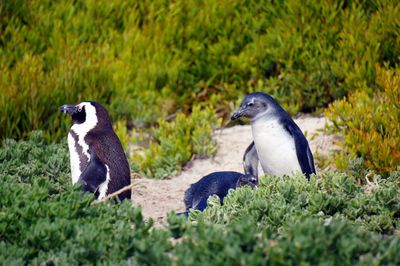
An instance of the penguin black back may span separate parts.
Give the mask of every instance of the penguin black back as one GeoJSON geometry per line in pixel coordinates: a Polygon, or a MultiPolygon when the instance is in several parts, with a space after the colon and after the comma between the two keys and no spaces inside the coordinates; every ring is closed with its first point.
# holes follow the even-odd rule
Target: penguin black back
{"type": "Polygon", "coordinates": [[[186,190],[184,198],[184,202],[186,207],[186,211],[189,211],[191,209],[204,210],[207,205],[207,200],[209,196],[213,195],[217,195],[220,199],[222,204],[224,198],[228,193],[229,189],[234,189],[241,186],[247,185],[253,187],[258,185],[258,181],[256,177],[249,175],[245,175],[241,173],[230,171],[223,171],[219,172],[214,172],[203,177],[197,182],[193,184],[186,190]]]}
{"type": "MultiPolygon", "coordinates": [[[[101,161],[109,167],[113,175],[108,185],[108,194],[112,193],[130,184],[130,170],[128,162],[120,140],[114,131],[107,111],[102,105],[92,102],[92,103],[96,108],[99,123],[86,135],[85,139],[89,145],[93,147],[101,161]]],[[[129,198],[132,196],[129,190],[121,194],[120,198],[129,198]]]]}

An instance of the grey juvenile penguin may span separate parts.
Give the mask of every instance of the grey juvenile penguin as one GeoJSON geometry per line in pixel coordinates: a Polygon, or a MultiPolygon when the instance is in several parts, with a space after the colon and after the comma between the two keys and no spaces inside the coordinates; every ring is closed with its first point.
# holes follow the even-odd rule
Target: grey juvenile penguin
{"type": "Polygon", "coordinates": [[[316,173],[312,154],[307,140],[300,129],[287,113],[278,103],[274,98],[267,94],[262,92],[257,92],[247,95],[241,104],[239,109],[233,113],[231,119],[236,120],[241,117],[245,117],[249,119],[252,127],[253,141],[247,149],[243,158],[244,164],[245,172],[257,175],[258,159],[265,173],[275,176],[289,175],[295,172],[303,172],[308,180],[311,174],[316,173]]]}
{"type": "MultiPolygon", "coordinates": [[[[73,124],[68,135],[68,143],[70,154],[71,171],[73,184],[78,183],[82,184],[84,190],[95,194],[98,200],[130,184],[130,172],[129,165],[120,141],[112,128],[112,124],[107,111],[103,106],[95,102],[83,102],[77,105],[62,105],[61,112],[69,114],[72,118],[73,124]]],[[[122,193],[118,196],[122,200],[131,197],[131,190],[122,193]]]]}
{"type": "Polygon", "coordinates": [[[220,171],[211,173],[203,177],[197,182],[193,184],[186,190],[184,198],[186,209],[185,213],[186,217],[191,208],[202,211],[207,207],[207,199],[212,195],[217,195],[222,203],[224,198],[228,193],[229,189],[233,189],[247,185],[247,186],[254,187],[258,185],[258,180],[255,176],[243,174],[238,172],[228,171],[220,171]]]}

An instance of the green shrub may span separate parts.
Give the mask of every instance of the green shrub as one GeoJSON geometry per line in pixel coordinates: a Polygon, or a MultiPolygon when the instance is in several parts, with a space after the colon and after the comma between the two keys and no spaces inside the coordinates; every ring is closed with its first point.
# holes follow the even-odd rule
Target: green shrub
{"type": "Polygon", "coordinates": [[[340,169],[345,169],[348,167],[350,158],[357,157],[363,158],[364,168],[368,168],[385,175],[396,169],[400,164],[400,73],[398,68],[395,70],[384,70],[377,66],[376,71],[376,79],[378,88],[365,88],[353,93],[347,98],[333,103],[325,112],[327,116],[333,123],[334,127],[344,135],[344,139],[341,144],[342,148],[337,157],[336,164],[340,169]]]}
{"type": "Polygon", "coordinates": [[[400,199],[398,195],[400,172],[393,172],[391,178],[382,181],[377,188],[367,193],[357,183],[355,177],[334,173],[327,173],[319,179],[313,178],[308,182],[302,175],[288,178],[270,177],[261,178],[259,189],[252,189],[245,187],[233,191],[226,197],[223,207],[215,196],[209,200],[209,207],[203,212],[195,211],[191,213],[189,219],[194,222],[189,226],[173,216],[169,217],[171,231],[183,241],[175,249],[180,264],[191,265],[203,264],[212,261],[214,265],[238,264],[249,265],[260,265],[271,264],[275,265],[316,264],[340,265],[369,264],[373,265],[384,264],[397,264],[400,260],[397,250],[400,246],[400,239],[397,233],[400,223],[400,199]]]}
{"type": "Polygon", "coordinates": [[[309,217],[314,217],[326,220],[338,218],[347,220],[370,231],[393,234],[399,225],[400,209],[400,199],[397,192],[400,187],[400,171],[392,172],[391,181],[381,180],[378,186],[369,193],[365,193],[364,188],[356,183],[357,177],[348,176],[343,174],[329,173],[325,174],[319,179],[313,179],[309,182],[300,176],[286,179],[278,178],[265,178],[261,179],[260,189],[254,190],[245,187],[236,191],[231,197],[227,197],[222,207],[217,201],[210,202],[214,207],[208,209],[203,213],[192,213],[192,219],[203,220],[214,223],[223,224],[232,223],[233,221],[241,223],[243,219],[276,233],[289,224],[298,222],[309,217]]]}
{"type": "Polygon", "coordinates": [[[175,120],[169,122],[162,120],[158,121],[159,127],[153,129],[153,140],[149,141],[148,148],[143,148],[139,151],[133,151],[130,157],[134,169],[149,177],[164,178],[176,173],[180,171],[182,165],[189,161],[192,157],[203,158],[214,155],[217,149],[215,140],[212,139],[213,128],[220,126],[220,120],[216,118],[214,110],[209,108],[202,110],[198,107],[194,107],[191,116],[187,116],[181,113],[177,114],[175,120]]]}
{"type": "Polygon", "coordinates": [[[40,132],[34,132],[28,141],[5,140],[0,150],[0,265],[24,264],[31,263],[35,265],[44,264],[72,264],[119,263],[123,260],[130,260],[134,263],[153,265],[162,263],[166,258],[165,251],[171,248],[167,241],[168,233],[163,231],[151,232],[152,222],[144,222],[140,208],[132,208],[130,200],[120,204],[107,203],[94,206],[89,205],[94,199],[92,194],[82,192],[80,187],[70,185],[69,162],[65,145],[55,144],[46,144],[40,132]]]}
{"type": "Polygon", "coordinates": [[[109,203],[90,207],[90,202],[95,198],[90,194],[83,194],[80,188],[70,187],[60,194],[51,196],[48,188],[50,184],[45,179],[38,183],[35,179],[30,185],[18,184],[14,179],[1,177],[2,185],[0,189],[1,196],[0,203],[1,208],[0,215],[0,264],[20,263],[47,264],[74,264],[119,263],[123,260],[129,259],[140,264],[161,264],[166,258],[165,250],[169,248],[167,241],[168,233],[160,231],[150,234],[152,223],[143,220],[140,208],[132,208],[131,203],[127,201],[118,205],[109,203]]]}
{"type": "Polygon", "coordinates": [[[61,183],[48,172],[52,167],[47,161],[63,162],[56,175],[64,176],[68,163],[65,159],[66,149],[63,145],[44,143],[43,136],[35,132],[29,141],[5,141],[0,149],[2,156],[0,176],[0,265],[24,264],[41,265],[65,264],[150,265],[263,265],[267,264],[292,265],[296,264],[361,265],[396,265],[400,263],[400,238],[398,234],[400,223],[400,171],[393,171],[387,179],[376,180],[376,186],[368,192],[356,182],[356,177],[335,173],[327,173],[319,178],[312,178],[310,182],[300,175],[286,178],[263,177],[257,190],[244,187],[231,192],[226,198],[222,207],[216,196],[210,199],[210,206],[203,212],[191,212],[189,221],[170,212],[167,227],[155,228],[151,220],[144,222],[140,208],[132,207],[129,200],[117,205],[111,202],[91,206],[93,195],[82,192],[79,187],[61,183]],[[19,167],[30,162],[37,167],[27,174],[19,167]],[[14,157],[13,163],[8,163],[9,156],[14,157]],[[57,182],[62,189],[53,189],[57,182]]]}
{"type": "Polygon", "coordinates": [[[63,191],[70,182],[70,168],[67,144],[46,144],[44,140],[43,134],[40,130],[32,133],[28,141],[17,141],[9,139],[4,140],[0,149],[0,176],[7,176],[19,182],[28,184],[33,182],[32,178],[38,179],[49,179],[52,185],[53,193],[63,191]]]}
{"type": "Polygon", "coordinates": [[[2,1],[0,5],[0,70],[2,74],[0,78],[0,138],[23,138],[33,129],[43,129],[47,139],[61,139],[68,126],[67,121],[58,112],[58,107],[65,103],[77,103],[83,100],[94,100],[106,105],[114,121],[128,120],[129,124],[142,129],[154,125],[158,120],[180,111],[189,116],[193,105],[210,101],[217,104],[218,114],[227,117],[233,107],[230,103],[250,91],[261,90],[271,93],[292,113],[319,110],[335,99],[340,98],[364,84],[374,84],[373,64],[387,62],[394,67],[399,61],[400,52],[399,37],[399,3],[384,0],[369,2],[349,1],[333,4],[329,1],[307,1],[303,3],[296,1],[238,1],[218,0],[166,2],[162,0],[126,1],[72,1],[66,0],[54,2],[33,0],[23,5],[18,1],[2,1]]]}

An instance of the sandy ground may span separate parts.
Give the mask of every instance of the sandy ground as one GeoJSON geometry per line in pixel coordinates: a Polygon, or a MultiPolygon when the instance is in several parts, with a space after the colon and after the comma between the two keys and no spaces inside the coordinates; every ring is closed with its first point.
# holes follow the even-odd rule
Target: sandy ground
{"type": "MultiPolygon", "coordinates": [[[[242,161],[242,157],[245,150],[252,140],[252,135],[250,125],[239,125],[230,128],[220,129],[214,132],[214,137],[218,144],[218,151],[214,158],[204,159],[195,159],[188,163],[180,174],[169,179],[165,180],[159,180],[143,178],[134,179],[132,183],[136,184],[133,188],[132,192],[133,204],[142,206],[143,214],[145,218],[153,218],[157,224],[162,223],[165,219],[168,212],[172,210],[178,212],[184,211],[183,197],[186,189],[205,175],[217,171],[234,171],[243,172],[242,161]]],[[[317,167],[318,161],[318,156],[315,156],[316,151],[320,154],[328,154],[334,147],[333,143],[334,137],[327,134],[324,130],[327,120],[323,117],[313,117],[305,116],[294,120],[306,136],[309,142],[311,150],[314,154],[317,167]]],[[[259,175],[263,173],[259,167],[259,175]]]]}

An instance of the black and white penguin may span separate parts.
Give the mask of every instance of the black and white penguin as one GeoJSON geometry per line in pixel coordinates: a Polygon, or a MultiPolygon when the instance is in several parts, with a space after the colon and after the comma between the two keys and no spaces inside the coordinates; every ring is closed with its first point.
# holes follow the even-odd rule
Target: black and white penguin
{"type": "MultiPolygon", "coordinates": [[[[103,106],[95,102],[83,102],[77,105],[62,105],[61,112],[68,114],[72,117],[73,124],[68,135],[68,142],[70,157],[72,180],[73,184],[78,183],[82,185],[84,190],[95,194],[97,199],[101,199],[110,194],[130,184],[130,171],[128,162],[120,141],[113,130],[111,121],[107,111],[103,106]]],[[[131,197],[131,191],[129,190],[119,194],[119,199],[122,200],[131,197]]]]}
{"type": "Polygon", "coordinates": [[[186,191],[184,197],[184,201],[186,208],[185,216],[186,214],[186,217],[191,208],[202,211],[207,207],[207,199],[212,195],[217,195],[220,199],[221,203],[223,203],[223,200],[228,193],[229,189],[235,189],[246,185],[252,187],[258,186],[258,179],[251,175],[246,175],[238,172],[228,171],[220,171],[211,173],[203,177],[197,182],[191,185],[186,191]]]}
{"type": "Polygon", "coordinates": [[[255,149],[254,140],[247,148],[245,151],[243,158],[243,161],[244,173],[250,175],[254,176],[258,178],[258,165],[259,161],[256,148],[255,149]]]}
{"type": "Polygon", "coordinates": [[[257,171],[258,160],[260,161],[263,171],[269,175],[276,176],[290,175],[296,172],[301,172],[309,179],[311,174],[316,173],[312,154],[307,140],[302,132],[286,111],[282,108],[274,98],[267,94],[262,92],[257,92],[247,95],[241,104],[239,109],[233,113],[231,119],[236,120],[241,117],[245,117],[249,119],[252,127],[253,141],[247,149],[244,156],[244,164],[245,172],[252,171],[257,171]]]}

